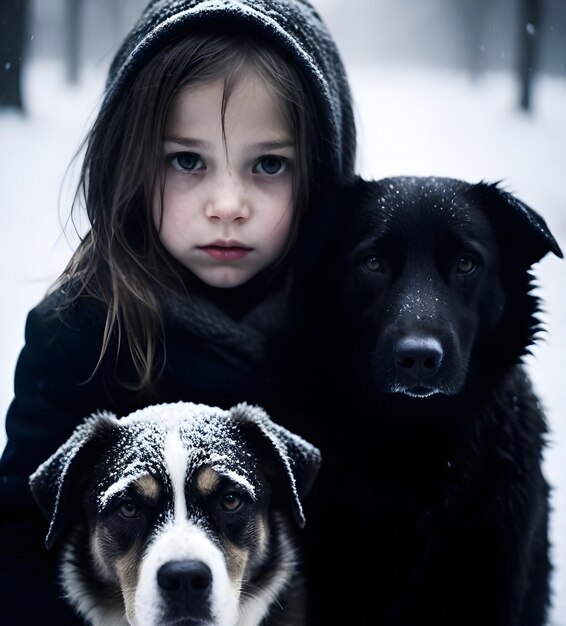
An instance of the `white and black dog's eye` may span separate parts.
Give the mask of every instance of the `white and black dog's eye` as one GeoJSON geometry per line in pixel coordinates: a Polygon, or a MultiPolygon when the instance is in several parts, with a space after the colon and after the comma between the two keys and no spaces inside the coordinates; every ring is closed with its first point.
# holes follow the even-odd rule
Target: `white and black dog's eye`
{"type": "Polygon", "coordinates": [[[457,273],[462,274],[469,274],[474,271],[477,265],[476,259],[470,255],[464,254],[459,257],[457,261],[456,268],[457,273]]]}
{"type": "Polygon", "coordinates": [[[242,494],[235,491],[231,491],[224,494],[221,501],[221,505],[224,510],[230,512],[235,511],[240,508],[242,504],[244,499],[242,494]]]}
{"type": "Polygon", "coordinates": [[[118,511],[122,517],[128,519],[132,519],[138,517],[140,513],[138,506],[130,499],[125,499],[120,502],[118,507],[118,511]]]}
{"type": "Polygon", "coordinates": [[[378,273],[383,272],[384,268],[383,264],[380,258],[376,255],[367,255],[363,260],[363,265],[368,271],[378,273]]]}

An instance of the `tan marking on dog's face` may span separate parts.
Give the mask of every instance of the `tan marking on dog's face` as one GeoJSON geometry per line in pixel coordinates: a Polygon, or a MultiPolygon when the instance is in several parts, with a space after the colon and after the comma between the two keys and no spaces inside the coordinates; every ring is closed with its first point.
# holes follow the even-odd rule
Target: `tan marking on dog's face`
{"type": "Polygon", "coordinates": [[[153,502],[157,501],[161,492],[161,487],[157,479],[150,475],[145,475],[138,479],[135,483],[135,487],[139,494],[143,497],[153,502]]]}
{"type": "MultiPolygon", "coordinates": [[[[224,545],[228,575],[236,588],[239,589],[244,578],[252,556],[250,548],[246,547],[237,546],[230,542],[226,541],[224,545]]],[[[252,529],[250,534],[253,538],[254,547],[256,550],[255,558],[261,560],[264,556],[267,543],[267,532],[266,521],[262,518],[257,518],[255,527],[252,529]]]]}
{"type": "Polygon", "coordinates": [[[116,572],[120,583],[126,614],[130,623],[135,623],[135,597],[139,576],[139,572],[141,564],[143,547],[142,543],[136,542],[129,551],[118,559],[115,564],[116,572]]]}
{"type": "Polygon", "coordinates": [[[100,576],[107,581],[116,581],[112,568],[104,549],[105,546],[111,545],[112,541],[112,536],[104,526],[96,526],[90,537],[90,550],[95,567],[100,576]]]}
{"type": "Polygon", "coordinates": [[[121,592],[126,613],[131,623],[135,612],[135,596],[139,575],[139,568],[141,564],[143,545],[137,541],[124,555],[114,559],[110,556],[111,552],[106,548],[114,545],[113,537],[109,530],[103,526],[97,526],[92,533],[90,540],[90,548],[96,570],[104,581],[115,584],[116,590],[121,592]]]}
{"type": "Polygon", "coordinates": [[[265,518],[262,517],[258,519],[258,523],[256,528],[257,536],[257,548],[259,557],[261,560],[264,556],[267,548],[268,536],[268,531],[267,522],[265,518]]]}
{"type": "Polygon", "coordinates": [[[235,587],[239,589],[247,567],[250,554],[248,549],[235,546],[235,545],[230,542],[225,542],[224,545],[226,557],[226,562],[228,574],[235,587]]]}
{"type": "Polygon", "coordinates": [[[208,467],[204,467],[199,472],[196,478],[195,484],[197,489],[203,496],[207,496],[213,493],[217,489],[219,482],[219,476],[214,470],[208,467]]]}

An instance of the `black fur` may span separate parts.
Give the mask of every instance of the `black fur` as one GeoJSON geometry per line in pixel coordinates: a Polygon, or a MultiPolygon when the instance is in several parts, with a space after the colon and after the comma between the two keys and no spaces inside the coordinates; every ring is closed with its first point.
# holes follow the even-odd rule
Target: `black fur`
{"type": "Polygon", "coordinates": [[[532,294],[531,266],[549,252],[563,256],[541,216],[495,184],[472,184],[454,179],[398,177],[377,181],[356,180],[344,193],[336,249],[329,256],[326,290],[336,296],[325,309],[326,326],[319,330],[321,342],[312,352],[322,356],[312,371],[308,386],[330,400],[309,437],[321,447],[324,461],[311,503],[313,513],[307,528],[312,576],[311,624],[338,623],[407,626],[542,626],[549,602],[550,565],[548,540],[549,488],[541,471],[546,429],[545,418],[521,362],[539,331],[537,300],[532,294]],[[332,542],[320,539],[319,529],[325,527],[332,542]]]}

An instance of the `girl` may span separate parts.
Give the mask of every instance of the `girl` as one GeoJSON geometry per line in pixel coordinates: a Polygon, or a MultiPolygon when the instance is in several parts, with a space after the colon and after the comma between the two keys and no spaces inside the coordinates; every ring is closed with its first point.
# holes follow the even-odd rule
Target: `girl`
{"type": "Polygon", "coordinates": [[[277,346],[284,342],[296,302],[290,302],[288,285],[301,285],[299,271],[308,274],[319,253],[332,217],[331,201],[339,183],[352,172],[355,155],[354,126],[349,91],[340,57],[322,21],[306,0],[242,0],[238,1],[158,0],[151,2],[118,52],[110,68],[102,106],[88,139],[79,189],[92,226],[53,290],[28,316],[24,346],[17,365],[14,398],[6,419],[8,442],[0,463],[1,616],[3,624],[70,624],[78,622],[62,600],[56,582],[57,551],[48,554],[42,544],[47,530],[27,490],[28,477],[70,434],[82,417],[102,408],[124,415],[151,402],[189,401],[228,406],[244,400],[271,408],[276,406],[275,379],[277,346]]]}

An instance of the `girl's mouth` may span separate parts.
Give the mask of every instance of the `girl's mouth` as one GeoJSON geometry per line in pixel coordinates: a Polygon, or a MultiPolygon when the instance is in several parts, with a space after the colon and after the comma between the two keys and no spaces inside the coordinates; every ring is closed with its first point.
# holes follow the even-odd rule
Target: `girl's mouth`
{"type": "Polygon", "coordinates": [[[252,249],[238,242],[229,240],[227,241],[219,240],[198,248],[216,260],[227,261],[233,261],[238,260],[246,256],[252,249]]]}

